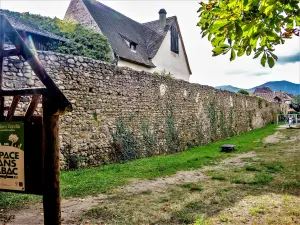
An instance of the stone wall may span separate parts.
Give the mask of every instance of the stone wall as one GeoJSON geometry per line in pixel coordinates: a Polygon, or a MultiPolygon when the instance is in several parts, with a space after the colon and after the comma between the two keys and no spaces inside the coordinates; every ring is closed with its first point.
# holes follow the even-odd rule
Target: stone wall
{"type": "MultiPolygon", "coordinates": [[[[82,166],[95,166],[116,161],[157,154],[172,153],[187,149],[188,147],[200,145],[262,127],[274,120],[274,116],[277,112],[286,110],[286,105],[261,101],[257,98],[215,89],[210,87],[161,76],[155,76],[149,73],[136,71],[126,68],[121,68],[102,62],[86,58],[71,56],[48,52],[39,52],[39,58],[46,70],[73,105],[74,110],[61,118],[60,130],[62,167],[66,166],[66,159],[77,162],[82,166]]],[[[4,88],[9,89],[13,88],[42,86],[40,82],[27,63],[23,63],[20,59],[12,57],[4,62],[4,88]]],[[[28,100],[24,99],[19,105],[18,113],[24,113],[28,100]]],[[[7,105],[9,99],[5,99],[7,105]]]]}

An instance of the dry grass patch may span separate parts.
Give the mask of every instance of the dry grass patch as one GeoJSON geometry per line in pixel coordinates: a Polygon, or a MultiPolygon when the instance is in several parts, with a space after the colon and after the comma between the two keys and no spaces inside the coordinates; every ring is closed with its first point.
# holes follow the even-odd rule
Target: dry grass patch
{"type": "Polygon", "coordinates": [[[234,207],[225,210],[221,212],[216,216],[209,219],[202,223],[206,225],[223,224],[227,224],[224,222],[230,222],[229,224],[260,224],[285,225],[300,224],[300,210],[299,206],[300,202],[300,198],[295,196],[278,194],[268,194],[261,196],[250,196],[246,197],[235,205],[234,207]],[[224,218],[228,219],[225,221],[224,218]]]}

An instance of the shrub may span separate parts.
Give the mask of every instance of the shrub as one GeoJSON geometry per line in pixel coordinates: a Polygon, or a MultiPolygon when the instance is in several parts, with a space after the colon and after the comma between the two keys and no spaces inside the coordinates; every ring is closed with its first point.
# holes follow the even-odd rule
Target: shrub
{"type": "Polygon", "coordinates": [[[5,9],[5,12],[14,16],[22,19],[37,26],[41,29],[55,34],[59,36],[67,38],[70,42],[58,43],[49,43],[47,47],[51,51],[67,54],[82,56],[104,61],[110,61],[110,57],[111,49],[105,36],[91,29],[87,29],[82,25],[64,21],[57,18],[53,18],[27,13],[29,12],[24,13],[12,12],[5,9]]]}
{"type": "Polygon", "coordinates": [[[171,153],[175,153],[179,151],[180,149],[180,144],[179,133],[177,128],[175,124],[174,111],[172,104],[171,106],[170,104],[167,114],[165,129],[165,134],[166,146],[169,152],[171,153]]]}
{"type": "Polygon", "coordinates": [[[241,89],[236,93],[239,93],[245,95],[249,95],[249,92],[245,90],[241,89]]]}
{"type": "Polygon", "coordinates": [[[142,124],[142,133],[143,141],[145,148],[146,156],[151,156],[154,154],[157,147],[157,134],[155,130],[151,131],[149,125],[146,121],[143,121],[142,124]]]}
{"type": "Polygon", "coordinates": [[[218,121],[216,107],[216,103],[214,98],[209,104],[208,107],[209,118],[210,124],[210,129],[211,141],[213,141],[217,140],[217,131],[218,121]]]}
{"type": "Polygon", "coordinates": [[[122,119],[119,119],[117,123],[116,131],[113,135],[113,146],[115,150],[115,156],[117,161],[126,161],[138,158],[137,143],[133,134],[122,119]]]}
{"type": "Polygon", "coordinates": [[[258,106],[261,110],[262,106],[263,100],[261,97],[258,97],[258,106]]]}
{"type": "Polygon", "coordinates": [[[75,170],[79,168],[79,161],[80,161],[78,156],[73,153],[72,152],[72,146],[71,144],[67,144],[63,151],[62,149],[61,152],[64,157],[66,165],[65,170],[69,171],[70,170],[75,170]]]}

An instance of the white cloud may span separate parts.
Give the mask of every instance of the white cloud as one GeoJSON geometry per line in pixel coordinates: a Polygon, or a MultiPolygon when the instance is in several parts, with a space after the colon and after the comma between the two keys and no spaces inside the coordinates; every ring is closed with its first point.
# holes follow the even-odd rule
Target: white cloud
{"type": "MultiPolygon", "coordinates": [[[[191,78],[191,82],[214,86],[230,84],[234,86],[245,88],[249,88],[263,83],[268,81],[277,80],[287,80],[292,82],[299,83],[300,69],[300,63],[288,64],[282,65],[276,64],[273,69],[263,68],[260,64],[259,60],[253,60],[252,57],[245,57],[238,58],[234,61],[230,63],[228,55],[215,57],[212,57],[211,46],[207,38],[201,39],[200,30],[196,25],[198,21],[198,16],[197,12],[199,5],[198,0],[184,1],[100,1],[103,3],[139,22],[145,22],[158,19],[158,12],[160,8],[165,8],[169,16],[177,15],[190,63],[193,74],[191,78]],[[237,73],[237,71],[245,71],[242,73],[237,73]],[[259,76],[256,74],[265,74],[259,76]]],[[[2,0],[2,8],[21,12],[28,11],[32,13],[36,13],[53,17],[63,18],[65,12],[70,1],[59,0],[53,1],[34,1],[20,0],[16,1],[8,0],[2,0]]],[[[288,56],[300,51],[300,38],[295,38],[287,41],[285,45],[281,46],[276,46],[275,54],[279,56],[288,56]]]]}

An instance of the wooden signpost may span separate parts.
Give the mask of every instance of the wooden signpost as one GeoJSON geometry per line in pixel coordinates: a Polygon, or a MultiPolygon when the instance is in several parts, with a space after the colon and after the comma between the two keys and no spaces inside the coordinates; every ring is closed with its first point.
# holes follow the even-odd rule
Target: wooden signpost
{"type": "Polygon", "coordinates": [[[59,141],[58,133],[59,125],[59,116],[72,109],[72,105],[58,88],[49,76],[35,55],[26,45],[23,40],[4,15],[0,14],[0,143],[0,191],[34,194],[39,195],[43,195],[44,219],[44,225],[61,225],[60,191],[59,141]],[[24,58],[46,88],[41,88],[6,90],[2,89],[3,74],[2,72],[4,57],[17,56],[24,58]],[[14,116],[18,104],[22,96],[31,97],[31,101],[24,116],[14,116]],[[42,100],[42,116],[33,115],[40,100],[42,100]],[[15,46],[15,49],[5,50],[4,46],[6,38],[15,46]],[[5,101],[4,97],[12,96],[13,99],[9,107],[4,106],[5,101]]]}

